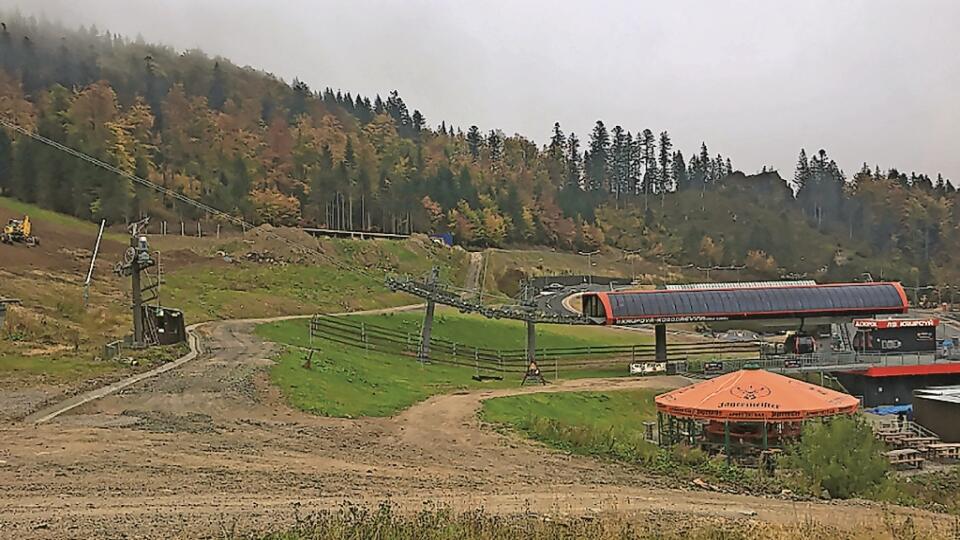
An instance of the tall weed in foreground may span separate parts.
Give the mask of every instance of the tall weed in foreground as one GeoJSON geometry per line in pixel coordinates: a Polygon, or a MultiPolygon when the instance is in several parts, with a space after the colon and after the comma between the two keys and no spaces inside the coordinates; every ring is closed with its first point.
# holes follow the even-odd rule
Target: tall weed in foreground
{"type": "Polygon", "coordinates": [[[921,526],[910,519],[884,518],[883,522],[856,526],[852,523],[849,530],[836,529],[808,519],[789,524],[776,524],[750,520],[738,520],[665,512],[631,516],[609,515],[559,519],[551,519],[530,514],[503,516],[490,514],[481,509],[459,513],[443,507],[431,507],[417,513],[402,513],[386,502],[375,508],[346,505],[337,510],[323,511],[305,516],[298,515],[294,525],[284,530],[242,535],[225,528],[222,535],[225,540],[512,540],[520,539],[541,540],[872,540],[952,539],[949,531],[938,531],[921,526]]]}

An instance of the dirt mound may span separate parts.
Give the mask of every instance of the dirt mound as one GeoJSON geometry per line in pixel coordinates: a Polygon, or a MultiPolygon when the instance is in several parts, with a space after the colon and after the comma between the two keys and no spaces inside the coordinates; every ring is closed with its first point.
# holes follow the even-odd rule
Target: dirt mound
{"type": "Polygon", "coordinates": [[[243,241],[242,253],[233,253],[233,255],[255,262],[268,263],[308,264],[323,262],[326,251],[318,239],[301,230],[292,228],[274,227],[266,223],[248,232],[243,241]]]}

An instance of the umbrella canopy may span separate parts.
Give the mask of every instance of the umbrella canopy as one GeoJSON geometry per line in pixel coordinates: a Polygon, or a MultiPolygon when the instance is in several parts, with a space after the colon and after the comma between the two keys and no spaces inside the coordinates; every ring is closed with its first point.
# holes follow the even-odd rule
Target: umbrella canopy
{"type": "Polygon", "coordinates": [[[858,409],[859,400],[853,396],[763,370],[742,370],[672,391],[654,398],[658,411],[677,417],[710,420],[745,422],[757,421],[772,422],[798,421],[803,419],[853,413],[858,409]]]}

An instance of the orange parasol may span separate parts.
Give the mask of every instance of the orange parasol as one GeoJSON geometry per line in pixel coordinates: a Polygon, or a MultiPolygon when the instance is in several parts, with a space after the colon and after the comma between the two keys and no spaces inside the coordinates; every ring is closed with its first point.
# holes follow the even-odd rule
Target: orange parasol
{"type": "Polygon", "coordinates": [[[853,396],[763,370],[741,370],[703,382],[671,391],[655,398],[656,406],[659,411],[675,417],[738,422],[782,422],[799,421],[808,418],[851,414],[859,408],[859,400],[853,396]]]}

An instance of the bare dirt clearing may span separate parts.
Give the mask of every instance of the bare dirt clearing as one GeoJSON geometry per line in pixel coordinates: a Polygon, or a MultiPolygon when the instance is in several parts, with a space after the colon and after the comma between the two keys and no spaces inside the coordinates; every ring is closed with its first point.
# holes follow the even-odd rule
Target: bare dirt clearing
{"type": "MultiPolygon", "coordinates": [[[[556,385],[436,396],[391,419],[336,419],[311,416],[289,408],[267,382],[265,371],[274,349],[253,336],[251,322],[217,322],[203,327],[207,353],[191,362],[40,425],[8,424],[0,428],[0,483],[5,489],[0,505],[0,538],[206,537],[219,535],[223,530],[273,529],[294,522],[295,516],[349,501],[375,503],[388,498],[404,510],[416,510],[431,501],[466,510],[481,506],[494,513],[532,512],[575,515],[607,511],[646,516],[661,511],[777,522],[812,520],[843,527],[879,522],[888,509],[865,503],[808,503],[677,489],[623,465],[563,454],[482,428],[475,414],[483,399],[523,392],[587,390],[646,387],[663,388],[685,384],[678,378],[578,380],[556,385]]],[[[896,512],[950,531],[952,518],[915,510],[896,508],[896,512]]]]}

